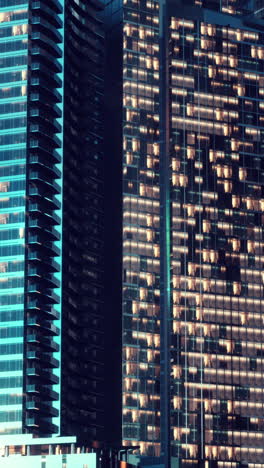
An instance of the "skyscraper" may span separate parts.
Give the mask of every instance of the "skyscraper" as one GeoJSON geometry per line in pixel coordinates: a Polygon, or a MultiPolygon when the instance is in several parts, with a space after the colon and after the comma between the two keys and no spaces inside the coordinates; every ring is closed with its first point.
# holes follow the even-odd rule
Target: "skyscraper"
{"type": "Polygon", "coordinates": [[[0,306],[1,336],[0,352],[1,360],[0,392],[1,396],[1,432],[11,434],[31,431],[38,434],[57,432],[51,418],[59,413],[52,403],[60,398],[52,387],[59,382],[54,369],[60,365],[53,355],[59,348],[53,337],[57,337],[60,309],[60,264],[61,254],[59,245],[61,218],[61,172],[59,166],[61,159],[61,126],[57,119],[61,114],[60,105],[62,101],[61,78],[62,37],[59,31],[62,25],[60,3],[55,1],[47,2],[45,8],[41,2],[33,2],[31,6],[26,1],[1,1],[0,17],[1,53],[1,101],[0,105],[1,123],[1,165],[0,172],[1,212],[0,216],[1,256],[0,270],[1,280],[0,306]]]}
{"type": "Polygon", "coordinates": [[[64,131],[63,228],[62,329],[62,359],[61,388],[62,402],[61,429],[63,434],[76,435],[86,443],[104,439],[104,428],[105,422],[104,399],[107,389],[104,385],[104,325],[103,316],[104,310],[103,279],[104,265],[103,257],[104,239],[104,224],[103,149],[102,110],[103,106],[104,72],[103,26],[98,14],[103,6],[96,0],[78,2],[72,1],[65,2],[64,55],[64,131]]]}
{"type": "Polygon", "coordinates": [[[54,0],[41,1],[3,0],[0,4],[0,123],[0,323],[0,434],[33,433],[36,437],[54,434],[76,435],[88,444],[103,437],[102,432],[104,413],[101,402],[103,391],[102,324],[102,229],[102,133],[103,39],[101,22],[96,18],[101,6],[96,0],[90,2],[54,0]]]}
{"type": "Polygon", "coordinates": [[[107,42],[110,52],[115,48],[119,63],[114,58],[114,75],[108,72],[113,94],[117,101],[112,103],[112,109],[118,106],[120,119],[109,123],[110,130],[119,125],[114,146],[115,155],[119,152],[123,175],[122,182],[123,237],[122,270],[119,277],[123,286],[122,313],[123,343],[122,380],[123,384],[122,435],[125,444],[139,444],[142,455],[161,456],[166,467],[176,458],[185,466],[215,466],[219,467],[260,466],[263,462],[264,415],[263,410],[263,221],[263,110],[264,70],[263,25],[256,8],[244,2],[226,1],[161,2],[153,0],[125,0],[107,4],[108,31],[107,42]]]}

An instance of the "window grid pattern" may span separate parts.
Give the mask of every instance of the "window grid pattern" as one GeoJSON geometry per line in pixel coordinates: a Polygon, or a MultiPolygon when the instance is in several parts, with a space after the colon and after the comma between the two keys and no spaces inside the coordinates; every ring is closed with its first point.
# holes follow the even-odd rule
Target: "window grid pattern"
{"type": "Polygon", "coordinates": [[[138,1],[128,0],[124,2],[123,45],[123,204],[123,385],[123,443],[129,445],[140,445],[141,454],[159,455],[160,451],[159,439],[160,435],[159,378],[160,367],[159,362],[160,345],[159,296],[160,255],[159,240],[160,219],[159,168],[159,41],[158,37],[159,17],[159,3],[155,1],[138,1]]]}
{"type": "Polygon", "coordinates": [[[171,172],[172,272],[172,387],[171,408],[173,424],[171,429],[172,455],[180,457],[185,465],[203,458],[207,466],[234,467],[243,462],[250,467],[263,466],[264,411],[263,374],[263,251],[264,167],[263,156],[263,94],[264,90],[263,65],[263,32],[172,17],[170,27],[170,74],[171,172]]]}
{"type": "Polygon", "coordinates": [[[8,1],[5,7],[0,6],[0,432],[9,434],[21,432],[22,426],[23,360],[23,344],[24,284],[25,226],[26,145],[27,91],[27,58],[28,36],[28,4],[8,1]]]}

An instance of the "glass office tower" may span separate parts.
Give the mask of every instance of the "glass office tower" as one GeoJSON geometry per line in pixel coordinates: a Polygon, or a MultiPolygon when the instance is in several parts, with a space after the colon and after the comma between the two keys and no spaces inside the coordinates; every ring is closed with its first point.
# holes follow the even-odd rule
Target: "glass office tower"
{"type": "Polygon", "coordinates": [[[118,34],[123,43],[120,70],[122,81],[122,124],[123,212],[123,264],[122,273],[123,295],[123,358],[122,369],[123,389],[122,428],[124,445],[140,445],[141,455],[161,455],[166,467],[175,456],[183,466],[254,467],[263,465],[264,414],[263,333],[263,197],[264,165],[263,161],[264,23],[245,3],[234,1],[161,2],[141,0],[125,0],[112,3],[107,13],[112,22],[108,34],[114,40],[118,34]]]}
{"type": "Polygon", "coordinates": [[[263,439],[264,435],[263,390],[263,249],[263,102],[264,66],[263,32],[248,11],[235,11],[237,4],[222,4],[222,11],[237,15],[234,19],[206,10],[198,22],[192,14],[183,18],[175,13],[170,19],[168,38],[170,46],[169,67],[170,93],[171,229],[172,242],[171,261],[172,315],[171,342],[171,368],[174,382],[171,397],[172,426],[171,430],[172,452],[187,460],[201,458],[208,462],[214,460],[217,466],[238,466],[241,462],[253,467],[263,463],[263,439]]]}
{"type": "Polygon", "coordinates": [[[135,3],[129,0],[125,3],[124,12],[123,74],[123,100],[124,110],[123,133],[123,331],[123,438],[128,441],[140,440],[140,452],[158,456],[160,448],[160,399],[159,395],[160,369],[160,243],[161,236],[160,227],[160,169],[159,158],[160,154],[159,135],[160,118],[159,107],[160,103],[159,24],[159,2],[155,1],[135,3]]]}

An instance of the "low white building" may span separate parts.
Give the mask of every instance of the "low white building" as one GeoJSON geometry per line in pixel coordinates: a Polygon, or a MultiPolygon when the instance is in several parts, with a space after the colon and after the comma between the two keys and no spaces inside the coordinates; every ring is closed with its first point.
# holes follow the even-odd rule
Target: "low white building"
{"type": "Polygon", "coordinates": [[[70,437],[33,438],[30,433],[25,435],[0,436],[0,468],[96,468],[97,464],[97,457],[96,453],[88,452],[84,448],[76,446],[76,437],[70,437]]]}

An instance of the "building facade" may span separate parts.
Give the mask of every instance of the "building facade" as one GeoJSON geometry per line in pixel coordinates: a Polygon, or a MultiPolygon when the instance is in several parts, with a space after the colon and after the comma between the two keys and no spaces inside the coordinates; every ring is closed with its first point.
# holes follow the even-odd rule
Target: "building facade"
{"type": "MultiPolygon", "coordinates": [[[[109,468],[109,466],[116,468],[131,468],[139,466],[137,457],[131,454],[131,449],[123,447],[114,448],[88,448],[79,444],[74,436],[68,437],[33,437],[32,434],[18,435],[0,436],[0,463],[2,468],[14,468],[14,466],[18,466],[22,468],[109,468]]],[[[152,468],[153,464],[149,463],[145,467],[152,468]]],[[[161,468],[156,465],[155,468],[161,468]]]]}
{"type": "Polygon", "coordinates": [[[59,437],[33,438],[31,434],[22,435],[0,436],[0,463],[3,468],[12,468],[16,466],[23,468],[95,468],[100,466],[99,462],[99,458],[96,453],[82,447],[76,445],[76,437],[59,437]]]}
{"type": "Polygon", "coordinates": [[[19,0],[2,0],[0,6],[0,277],[0,434],[34,433],[35,437],[61,433],[82,436],[86,443],[102,438],[103,417],[102,400],[103,359],[102,354],[102,256],[103,248],[102,193],[102,128],[103,42],[102,26],[96,15],[101,8],[98,1],[82,2],[66,0],[29,1],[19,0]]]}
{"type": "Polygon", "coordinates": [[[62,355],[61,392],[62,400],[61,429],[63,434],[78,435],[85,442],[103,440],[105,419],[104,412],[104,397],[107,389],[104,383],[104,372],[103,271],[104,228],[103,223],[104,206],[102,122],[104,57],[103,26],[98,14],[102,8],[100,2],[94,0],[89,2],[65,1],[64,52],[64,116],[63,217],[63,232],[62,325],[62,355]]]}
{"type": "Polygon", "coordinates": [[[60,106],[62,99],[60,74],[61,70],[62,38],[59,30],[62,26],[60,2],[48,1],[46,6],[39,2],[33,2],[31,7],[27,1],[1,1],[0,15],[1,67],[1,96],[0,111],[1,115],[0,168],[1,212],[0,217],[1,255],[0,274],[1,278],[0,299],[1,341],[0,345],[1,367],[0,387],[1,415],[1,433],[19,433],[23,431],[31,431],[37,434],[58,431],[52,420],[59,413],[52,403],[60,398],[52,387],[59,382],[54,369],[60,365],[53,354],[59,349],[54,339],[59,333],[56,323],[59,319],[60,305],[59,273],[60,269],[59,227],[61,222],[60,180],[61,146],[61,126],[57,119],[61,114],[60,106]]]}
{"type": "Polygon", "coordinates": [[[77,435],[86,445],[94,441],[119,442],[138,449],[152,463],[167,467],[176,465],[230,468],[263,466],[264,411],[263,322],[263,249],[264,171],[263,158],[264,30],[260,3],[253,6],[235,0],[203,1],[119,0],[106,2],[105,15],[107,40],[105,71],[102,26],[98,16],[101,6],[96,0],[88,2],[71,0],[22,3],[3,0],[0,6],[0,258],[0,430],[2,434],[31,433],[39,437],[52,434],[77,435]]]}
{"type": "Polygon", "coordinates": [[[173,382],[170,401],[172,418],[171,437],[171,451],[185,459],[203,459],[206,465],[225,466],[257,466],[263,463],[263,350],[263,197],[263,70],[263,31],[251,13],[239,9],[240,5],[223,3],[219,11],[204,10],[198,21],[196,12],[183,18],[172,12],[168,36],[170,48],[169,65],[170,95],[171,227],[171,287],[172,321],[170,345],[171,371],[173,382]]]}
{"type": "MultiPolygon", "coordinates": [[[[138,0],[124,0],[107,6],[108,34],[113,43],[122,42],[119,79],[122,84],[121,122],[122,146],[120,161],[123,171],[122,201],[123,219],[123,240],[122,265],[123,305],[122,320],[123,334],[122,378],[123,386],[122,435],[124,444],[140,445],[141,455],[161,456],[166,467],[176,458],[184,466],[251,467],[262,466],[263,460],[263,284],[263,86],[264,73],[263,23],[255,7],[235,1],[166,2],[138,0]]],[[[116,97],[120,89],[116,84],[116,97]]]]}

